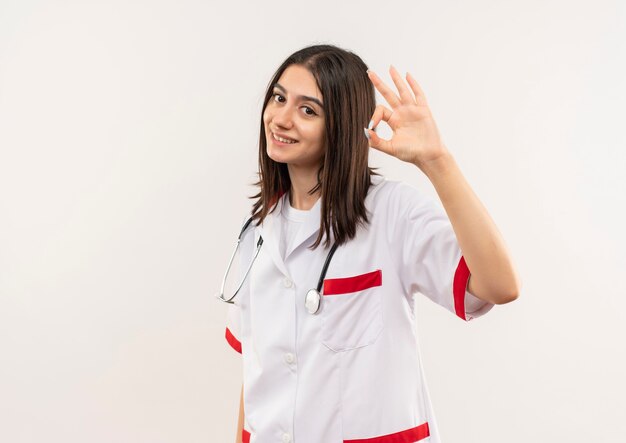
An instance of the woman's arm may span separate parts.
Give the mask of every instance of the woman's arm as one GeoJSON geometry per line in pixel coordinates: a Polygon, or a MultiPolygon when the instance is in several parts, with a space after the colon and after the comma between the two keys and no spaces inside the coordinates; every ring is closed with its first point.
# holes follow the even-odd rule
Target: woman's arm
{"type": "Polygon", "coordinates": [[[482,300],[497,304],[507,303],[516,299],[520,291],[521,283],[498,229],[462,174],[455,161],[443,142],[429,107],[424,93],[414,78],[408,72],[406,76],[409,88],[395,68],[391,65],[390,73],[400,95],[395,94],[372,70],[368,71],[370,80],[391,106],[392,110],[382,105],[377,105],[369,127],[374,128],[383,120],[393,129],[393,137],[389,140],[381,139],[373,129],[364,128],[366,137],[370,140],[370,146],[404,161],[414,164],[426,174],[434,186],[448,215],[467,265],[471,274],[467,290],[482,300]]]}
{"type": "Polygon", "coordinates": [[[243,394],[243,383],[242,385],[240,398],[239,415],[237,429],[236,439],[235,443],[242,443],[242,434],[244,419],[244,415],[243,394]]]}
{"type": "Polygon", "coordinates": [[[477,297],[495,304],[507,303],[516,299],[519,294],[521,283],[503,239],[494,222],[464,177],[453,156],[448,153],[436,159],[417,165],[429,178],[442,202],[454,230],[467,265],[471,273],[467,290],[477,297]]]}

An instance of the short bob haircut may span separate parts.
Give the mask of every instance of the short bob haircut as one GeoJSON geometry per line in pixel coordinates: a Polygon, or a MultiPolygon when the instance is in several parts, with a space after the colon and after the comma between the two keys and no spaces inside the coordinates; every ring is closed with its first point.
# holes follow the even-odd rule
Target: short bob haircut
{"type": "MultiPolygon", "coordinates": [[[[273,88],[289,65],[299,65],[311,72],[323,97],[325,112],[325,149],[317,176],[317,185],[308,192],[312,194],[321,188],[321,212],[320,229],[317,239],[310,249],[316,249],[325,234],[324,247],[330,247],[330,229],[338,246],[355,237],[358,225],[367,225],[369,221],[364,202],[370,186],[372,175],[381,175],[368,166],[369,143],[362,129],[366,127],[376,108],[375,90],[367,74],[367,65],[356,54],[332,45],[323,44],[306,47],[290,55],[277,70],[269,84],[264,98],[262,116],[273,93],[273,88]]],[[[273,212],[280,197],[291,188],[291,182],[286,163],[275,162],[268,156],[265,127],[261,116],[259,152],[259,181],[252,185],[259,186],[259,193],[248,198],[256,199],[251,214],[257,225],[261,224],[268,213],[273,212]]]]}

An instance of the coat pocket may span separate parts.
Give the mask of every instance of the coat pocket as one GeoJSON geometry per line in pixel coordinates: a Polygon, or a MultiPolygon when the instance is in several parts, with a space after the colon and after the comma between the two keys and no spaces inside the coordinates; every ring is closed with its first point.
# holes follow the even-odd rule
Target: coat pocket
{"type": "Polygon", "coordinates": [[[382,270],[378,270],[358,275],[324,280],[322,306],[320,315],[321,319],[321,339],[323,344],[333,351],[344,351],[359,348],[374,343],[379,336],[383,328],[382,297],[382,270]]]}
{"type": "Polygon", "coordinates": [[[242,443],[250,443],[251,437],[251,433],[244,428],[242,430],[242,443]]]}

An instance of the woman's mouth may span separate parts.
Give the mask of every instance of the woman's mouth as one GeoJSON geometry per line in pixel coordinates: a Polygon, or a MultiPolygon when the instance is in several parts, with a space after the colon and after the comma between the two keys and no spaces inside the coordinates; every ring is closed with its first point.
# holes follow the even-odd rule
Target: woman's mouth
{"type": "Polygon", "coordinates": [[[271,133],[271,137],[274,143],[278,145],[283,146],[294,144],[298,142],[299,141],[284,138],[276,136],[272,131],[271,133]]]}

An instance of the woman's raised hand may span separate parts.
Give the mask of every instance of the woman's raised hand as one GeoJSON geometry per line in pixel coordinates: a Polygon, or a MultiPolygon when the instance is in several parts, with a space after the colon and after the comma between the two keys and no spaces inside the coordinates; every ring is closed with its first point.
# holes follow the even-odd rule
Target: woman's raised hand
{"type": "Polygon", "coordinates": [[[385,140],[379,137],[373,130],[365,128],[365,132],[369,139],[370,146],[400,159],[414,164],[421,168],[429,162],[436,160],[449,153],[443,143],[423,92],[414,78],[407,72],[407,79],[410,89],[395,68],[391,65],[390,70],[391,76],[399,92],[400,97],[380,79],[372,70],[367,71],[369,78],[391,107],[391,110],[383,105],[378,104],[372,117],[372,128],[376,128],[382,119],[394,130],[391,140],[385,140]]]}

